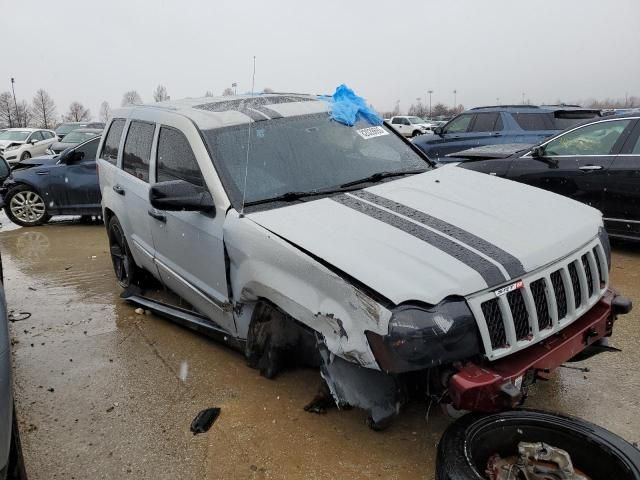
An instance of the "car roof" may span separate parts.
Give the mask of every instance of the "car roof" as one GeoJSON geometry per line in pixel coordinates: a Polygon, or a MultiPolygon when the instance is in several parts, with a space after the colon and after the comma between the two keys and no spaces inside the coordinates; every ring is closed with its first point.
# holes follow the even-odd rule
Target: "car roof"
{"type": "Polygon", "coordinates": [[[69,134],[73,132],[76,133],[94,133],[99,134],[103,132],[103,129],[93,128],[78,128],[80,129],[76,129],[71,132],[69,132],[69,134]]]}
{"type": "Polygon", "coordinates": [[[240,95],[236,96],[190,98],[134,106],[118,109],[113,112],[113,117],[135,117],[137,111],[143,110],[147,112],[160,111],[181,115],[189,118],[201,129],[206,130],[259,121],[317,113],[327,112],[329,108],[329,102],[322,100],[320,96],[294,93],[278,93],[274,94],[240,95]]]}
{"type": "Polygon", "coordinates": [[[588,111],[599,112],[600,109],[582,107],[577,105],[567,105],[563,104],[555,105],[528,105],[508,105],[486,106],[471,108],[468,112],[504,112],[533,113],[543,113],[561,111],[588,111]]]}
{"type": "Polygon", "coordinates": [[[41,130],[45,130],[47,129],[42,129],[27,127],[22,128],[18,127],[13,127],[15,128],[9,128],[5,130],[10,131],[25,131],[32,132],[41,130]]]}

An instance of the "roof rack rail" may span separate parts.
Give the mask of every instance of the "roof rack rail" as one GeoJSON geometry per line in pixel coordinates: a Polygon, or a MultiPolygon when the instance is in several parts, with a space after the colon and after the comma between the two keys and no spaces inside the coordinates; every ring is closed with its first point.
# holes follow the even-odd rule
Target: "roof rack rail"
{"type": "Polygon", "coordinates": [[[535,105],[519,104],[507,104],[505,105],[493,105],[477,107],[472,108],[469,110],[475,110],[491,108],[528,108],[537,109],[541,107],[535,105]]]}
{"type": "Polygon", "coordinates": [[[550,104],[540,105],[543,107],[564,107],[579,108],[583,108],[582,106],[573,104],[566,104],[563,103],[559,104],[550,104]]]}

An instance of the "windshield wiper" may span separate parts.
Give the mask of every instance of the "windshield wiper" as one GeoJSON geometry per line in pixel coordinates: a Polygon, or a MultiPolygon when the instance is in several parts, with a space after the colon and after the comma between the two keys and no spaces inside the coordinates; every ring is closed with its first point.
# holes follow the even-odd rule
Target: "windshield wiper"
{"type": "Polygon", "coordinates": [[[389,172],[378,172],[364,178],[345,183],[339,186],[342,188],[353,186],[361,184],[366,183],[376,182],[382,179],[387,178],[414,174],[423,173],[427,171],[427,169],[416,169],[412,170],[408,170],[389,172]]]}
{"type": "Polygon", "coordinates": [[[272,197],[259,200],[251,201],[244,203],[245,207],[274,202],[292,202],[304,198],[348,191],[341,187],[337,188],[333,187],[328,189],[318,189],[307,191],[291,191],[272,197]]]}

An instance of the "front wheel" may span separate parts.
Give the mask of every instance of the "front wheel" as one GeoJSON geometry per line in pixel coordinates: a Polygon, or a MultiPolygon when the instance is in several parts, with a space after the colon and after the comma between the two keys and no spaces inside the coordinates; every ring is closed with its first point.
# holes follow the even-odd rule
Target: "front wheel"
{"type": "Polygon", "coordinates": [[[21,155],[20,159],[21,161],[30,159],[31,158],[31,154],[29,152],[25,152],[21,155]]]}
{"type": "Polygon", "coordinates": [[[420,135],[422,133],[418,130],[416,130],[412,132],[411,138],[414,138],[420,135]]]}
{"type": "Polygon", "coordinates": [[[139,280],[142,275],[142,271],[137,267],[129,249],[123,229],[118,219],[115,216],[110,219],[108,226],[108,236],[110,248],[110,252],[115,274],[118,282],[121,287],[126,289],[133,284],[139,284],[139,280]]]}
{"type": "Polygon", "coordinates": [[[41,225],[47,222],[52,217],[47,212],[47,208],[44,200],[40,193],[31,187],[26,185],[20,185],[11,189],[7,194],[5,200],[5,210],[10,220],[18,225],[26,227],[41,225]]]}

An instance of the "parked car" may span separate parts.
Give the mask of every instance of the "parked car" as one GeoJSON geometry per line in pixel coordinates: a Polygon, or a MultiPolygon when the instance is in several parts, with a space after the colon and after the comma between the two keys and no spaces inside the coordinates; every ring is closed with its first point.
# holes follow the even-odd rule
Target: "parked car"
{"type": "Polygon", "coordinates": [[[250,364],[269,378],[298,361],[319,366],[329,391],[339,406],[351,405],[369,410],[369,426],[380,429],[398,412],[403,382],[429,385],[428,395],[456,408],[487,411],[512,407],[523,399],[521,388],[528,386],[541,368],[548,372],[609,334],[617,314],[630,311],[630,302],[609,289],[609,245],[598,210],[551,193],[459,168],[437,168],[388,125],[375,126],[360,120],[351,128],[329,120],[330,104],[313,96],[268,94],[257,97],[191,99],[115,110],[98,149],[98,166],[104,216],[116,279],[128,290],[143,283],[145,270],[193,306],[193,312],[175,308],[172,316],[222,333],[225,342],[244,351],[250,364]]]}
{"type": "Polygon", "coordinates": [[[513,152],[505,151],[497,158],[479,157],[472,152],[459,152],[454,155],[464,160],[460,167],[514,180],[570,197],[598,209],[603,213],[606,228],[610,236],[640,240],[640,197],[638,186],[640,169],[640,113],[621,116],[609,116],[571,128],[533,147],[513,146],[513,152]]]}
{"type": "Polygon", "coordinates": [[[29,128],[10,128],[0,134],[0,155],[11,164],[16,163],[20,160],[24,160],[39,155],[44,154],[51,144],[58,141],[54,131],[48,130],[29,128]]]}
{"type": "Polygon", "coordinates": [[[413,142],[432,159],[437,160],[446,155],[478,146],[503,143],[525,143],[534,144],[569,127],[585,120],[600,117],[600,110],[586,109],[574,106],[536,106],[522,105],[520,106],[495,106],[474,108],[457,116],[442,127],[433,129],[433,134],[421,136],[413,142]]]}
{"type": "Polygon", "coordinates": [[[101,215],[100,198],[96,167],[96,152],[101,137],[96,137],[66,150],[58,157],[55,163],[48,163],[13,171],[0,188],[0,194],[4,197],[6,214],[12,222],[22,226],[32,226],[44,224],[54,215],[79,215],[88,217],[101,215]]]}
{"type": "Polygon", "coordinates": [[[63,141],[59,141],[51,145],[47,151],[48,154],[55,155],[61,153],[68,148],[100,135],[103,130],[94,128],[80,128],[72,131],[65,136],[63,141]]]}
{"type": "Polygon", "coordinates": [[[11,347],[9,329],[9,316],[4,291],[4,280],[1,255],[0,258],[0,480],[27,480],[23,457],[17,419],[15,413],[12,379],[11,356],[11,347]]]}
{"type": "Polygon", "coordinates": [[[397,131],[402,135],[406,137],[414,137],[431,131],[432,125],[421,118],[416,116],[394,116],[389,119],[388,123],[397,131]]]}
{"type": "Polygon", "coordinates": [[[81,128],[97,128],[102,130],[105,125],[103,122],[65,122],[56,127],[55,132],[61,141],[66,135],[75,130],[81,128]]]}

